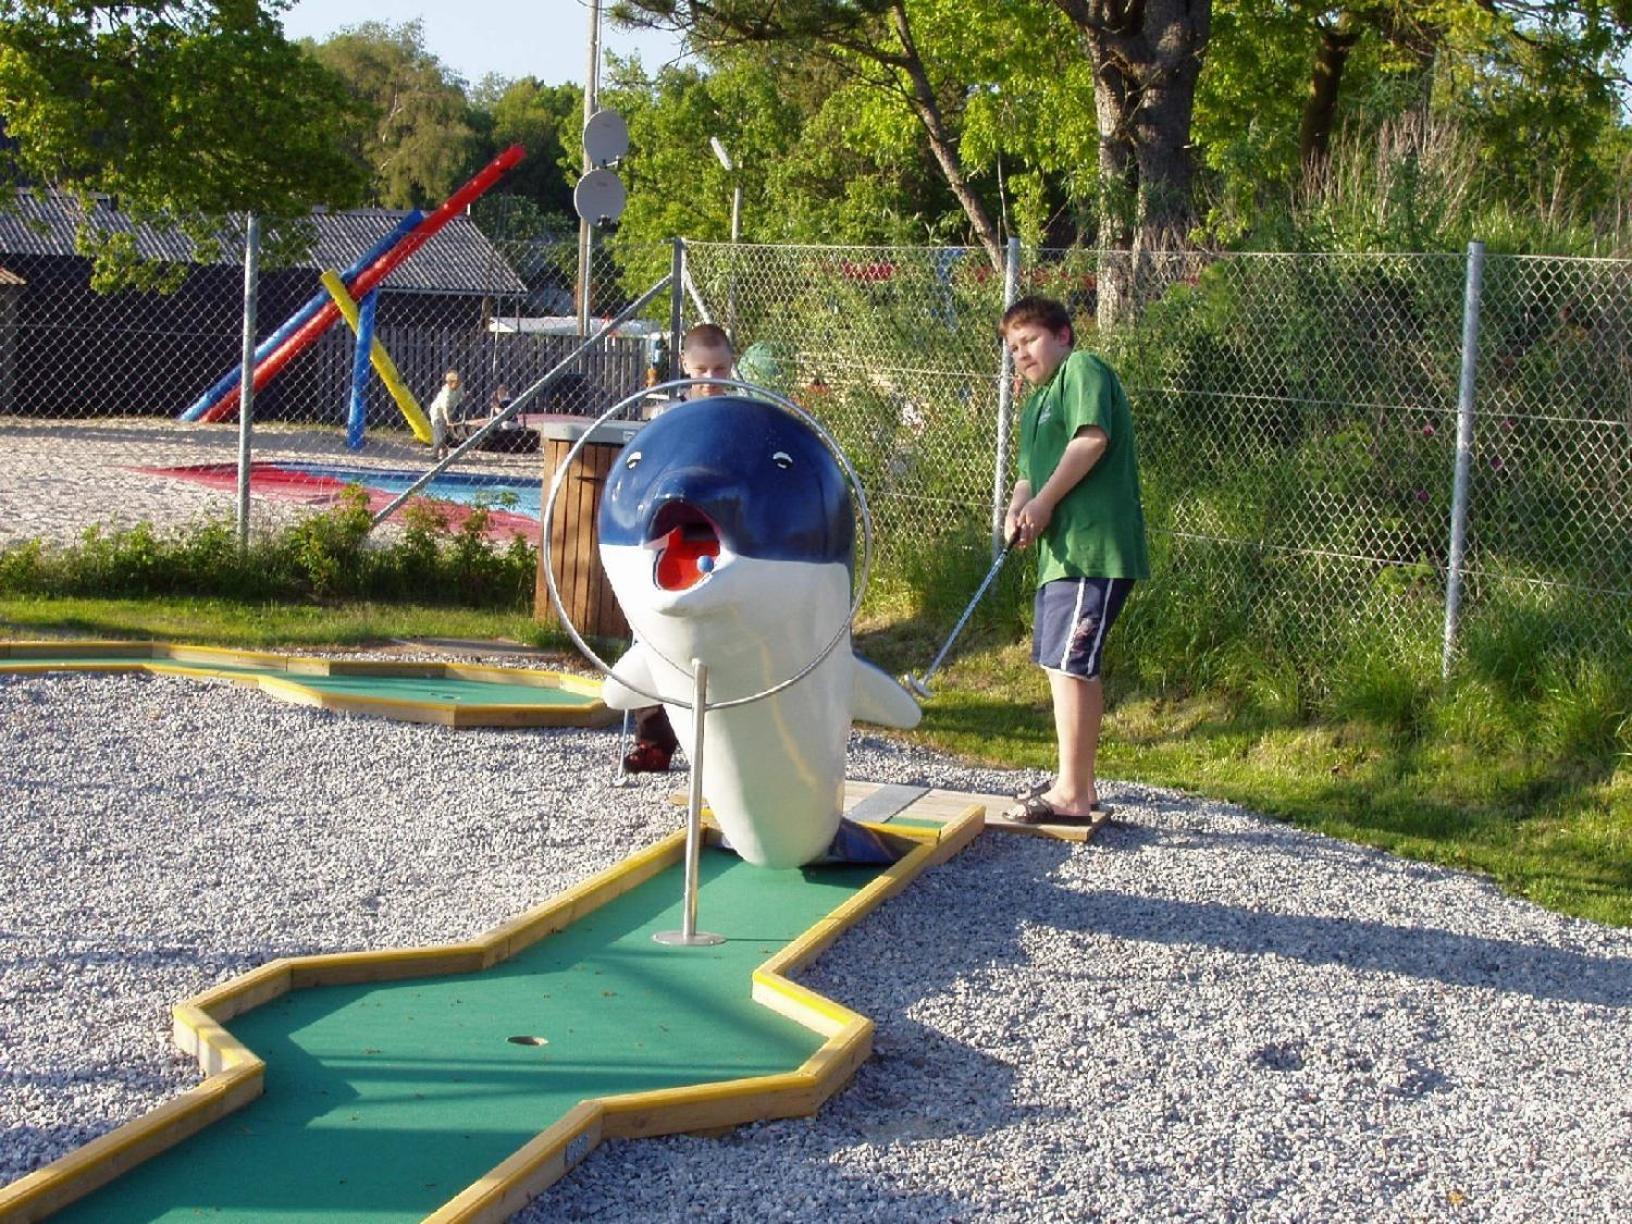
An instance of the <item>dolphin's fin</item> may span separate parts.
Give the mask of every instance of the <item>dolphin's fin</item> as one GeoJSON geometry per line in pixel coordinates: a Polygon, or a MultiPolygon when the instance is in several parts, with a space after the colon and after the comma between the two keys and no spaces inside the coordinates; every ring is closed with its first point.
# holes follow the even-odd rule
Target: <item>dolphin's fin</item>
{"type": "Polygon", "coordinates": [[[650,699],[628,687],[623,681],[639,686],[649,692],[658,692],[652,674],[652,656],[643,644],[637,642],[613,665],[613,675],[604,679],[602,687],[602,699],[609,708],[622,710],[638,709],[652,704],[650,699]]]}
{"type": "Polygon", "coordinates": [[[852,655],[851,717],[856,720],[902,729],[914,728],[921,720],[922,710],[911,694],[880,667],[857,655],[852,655]]]}

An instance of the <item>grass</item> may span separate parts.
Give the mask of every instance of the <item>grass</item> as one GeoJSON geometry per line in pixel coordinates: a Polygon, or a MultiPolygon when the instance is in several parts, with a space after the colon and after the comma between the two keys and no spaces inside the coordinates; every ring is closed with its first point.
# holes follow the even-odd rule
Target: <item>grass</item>
{"type": "MultiPolygon", "coordinates": [[[[1106,777],[1174,787],[1230,801],[1308,829],[1425,861],[1486,873],[1504,888],[1556,911],[1616,925],[1632,925],[1632,761],[1623,748],[1626,724],[1609,740],[1601,717],[1591,721],[1585,744],[1534,733],[1534,728],[1492,733],[1488,716],[1458,735],[1446,734],[1447,710],[1468,722],[1466,689],[1453,687],[1406,717],[1386,701],[1374,711],[1314,717],[1254,701],[1251,695],[1119,693],[1113,679],[1099,766],[1106,777]]],[[[913,740],[985,763],[1047,769],[1056,761],[1047,685],[1021,645],[977,645],[937,678],[937,696],[913,740]]],[[[924,645],[897,623],[874,628],[861,645],[885,664],[912,665],[903,648],[924,645]]],[[[1568,720],[1548,722],[1545,707],[1535,716],[1547,726],[1568,728],[1568,720]]]]}
{"type": "Polygon", "coordinates": [[[80,637],[153,639],[236,647],[362,647],[411,638],[448,638],[513,641],[535,646],[566,648],[566,638],[522,613],[369,602],[301,604],[177,596],[121,599],[78,597],[0,597],[0,636],[15,637],[72,635],[80,637]]]}
{"type": "MultiPolygon", "coordinates": [[[[1316,711],[1286,691],[1298,682],[1272,659],[1229,691],[1143,692],[1113,678],[1101,762],[1104,775],[1204,793],[1316,831],[1422,860],[1486,873],[1503,887],[1554,910],[1612,924],[1632,925],[1632,724],[1615,710],[1617,688],[1591,668],[1539,677],[1519,700],[1500,683],[1476,677],[1444,690],[1380,669],[1378,685],[1316,711]]],[[[522,613],[374,602],[277,602],[177,596],[121,599],[0,597],[0,635],[143,637],[249,647],[369,646],[400,638],[504,639],[564,650],[563,638],[522,613]]],[[[1011,767],[1052,768],[1055,750],[1046,685],[1017,639],[1012,615],[999,609],[977,618],[953,663],[939,674],[924,723],[910,739],[973,760],[1011,767]]],[[[903,600],[882,600],[858,632],[857,647],[894,673],[925,667],[955,611],[911,609],[903,600]]]]}

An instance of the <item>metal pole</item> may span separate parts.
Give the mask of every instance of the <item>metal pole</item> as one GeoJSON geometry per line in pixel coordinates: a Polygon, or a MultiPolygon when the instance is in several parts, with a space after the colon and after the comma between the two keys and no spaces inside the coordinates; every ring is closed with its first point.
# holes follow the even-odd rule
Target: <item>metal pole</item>
{"type": "Polygon", "coordinates": [[[690,751],[690,775],[687,834],[685,850],[682,927],[680,931],[664,931],[653,934],[655,942],[679,946],[710,946],[726,942],[723,936],[708,932],[699,932],[696,927],[702,838],[701,812],[702,804],[702,770],[706,704],[707,666],[698,659],[693,659],[694,691],[692,707],[693,729],[690,751]]]}
{"type": "Polygon", "coordinates": [[[243,313],[240,382],[242,390],[239,414],[237,493],[237,522],[240,550],[248,549],[250,523],[250,474],[254,388],[253,381],[257,323],[257,297],[260,226],[258,216],[250,212],[247,216],[244,263],[243,313]]]}
{"type": "Polygon", "coordinates": [[[680,378],[680,363],[683,339],[684,284],[686,275],[686,254],[684,240],[676,237],[672,242],[671,270],[669,282],[671,291],[669,328],[671,336],[671,347],[672,375],[680,378]]]}
{"type": "Polygon", "coordinates": [[[1474,425],[1475,389],[1483,267],[1485,250],[1483,242],[1473,241],[1468,246],[1455,462],[1454,468],[1450,549],[1447,573],[1442,678],[1449,679],[1455,655],[1459,624],[1467,540],[1468,501],[1474,425]]]}
{"type": "Polygon", "coordinates": [[[670,284],[666,276],[597,330],[594,335],[586,337],[565,357],[513,400],[506,409],[490,418],[486,424],[424,473],[371,519],[371,526],[378,526],[435,477],[477,446],[492,432],[517,413],[536,395],[570,368],[581,355],[597,344],[600,340],[637,314],[670,284]]]}
{"type": "MultiPolygon", "coordinates": [[[[991,547],[994,558],[1003,550],[1005,540],[1004,525],[1007,503],[1012,404],[1013,358],[1006,341],[1001,348],[998,394],[998,412],[991,527],[991,547]]],[[[1008,309],[1017,298],[1021,251],[1020,238],[1011,236],[1007,244],[1004,273],[1004,311],[1008,309]]]]}
{"type": "MultiPolygon", "coordinates": [[[[598,109],[598,86],[602,5],[600,0],[590,0],[590,23],[587,66],[584,96],[584,121],[586,126],[598,109]]],[[[579,248],[579,294],[578,313],[579,335],[588,336],[591,310],[591,299],[593,240],[591,222],[586,218],[580,221],[579,248]]],[[[583,169],[586,174],[594,168],[586,148],[583,159],[583,169]]]]}
{"type": "Polygon", "coordinates": [[[731,225],[731,253],[730,274],[728,282],[727,323],[733,344],[738,343],[735,298],[735,285],[741,228],[741,213],[743,193],[740,176],[733,189],[731,225]]]}

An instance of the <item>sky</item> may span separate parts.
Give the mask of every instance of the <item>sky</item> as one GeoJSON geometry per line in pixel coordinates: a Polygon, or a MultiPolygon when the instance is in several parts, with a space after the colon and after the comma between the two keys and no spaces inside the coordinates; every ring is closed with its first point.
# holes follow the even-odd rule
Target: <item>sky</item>
{"type": "MultiPolygon", "coordinates": [[[[282,17],[286,35],[292,39],[310,37],[321,40],[345,27],[372,20],[398,25],[417,18],[422,19],[425,45],[432,54],[473,85],[490,72],[513,78],[532,76],[547,84],[583,82],[588,65],[589,0],[298,0],[282,17]]],[[[602,51],[623,55],[637,53],[649,71],[676,60],[682,49],[677,37],[665,33],[623,30],[603,18],[602,51]]]]}

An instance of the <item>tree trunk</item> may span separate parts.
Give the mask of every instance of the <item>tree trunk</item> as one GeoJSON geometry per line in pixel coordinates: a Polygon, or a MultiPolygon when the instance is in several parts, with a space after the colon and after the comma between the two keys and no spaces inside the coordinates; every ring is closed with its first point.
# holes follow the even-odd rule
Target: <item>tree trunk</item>
{"type": "Polygon", "coordinates": [[[1306,171],[1316,169],[1327,160],[1343,73],[1350,53],[1360,34],[1352,28],[1346,13],[1335,28],[1322,24],[1319,28],[1319,35],[1309,97],[1306,102],[1300,126],[1300,162],[1306,171]]]}
{"type": "Polygon", "coordinates": [[[1100,251],[1096,279],[1096,319],[1103,328],[1126,316],[1131,308],[1131,265],[1128,253],[1131,249],[1138,190],[1138,165],[1127,121],[1128,83],[1117,66],[1109,63],[1096,70],[1095,104],[1098,126],[1099,184],[1097,245],[1100,251]]]}
{"type": "Polygon", "coordinates": [[[950,132],[914,40],[903,3],[892,5],[890,16],[892,26],[902,47],[906,73],[912,87],[910,103],[925,131],[932,152],[949,188],[965,213],[994,270],[1001,273],[1004,266],[1003,244],[998,229],[984,203],[971,187],[962,166],[956,140],[950,132]]]}
{"type": "Polygon", "coordinates": [[[1118,196],[1101,191],[1101,242],[1130,252],[1125,283],[1108,287],[1101,279],[1100,323],[1122,322],[1136,305],[1132,284],[1150,252],[1185,243],[1193,222],[1191,134],[1195,89],[1210,31],[1210,0],[1052,0],[1083,33],[1093,61],[1102,158],[1101,185],[1132,183],[1132,226],[1109,205],[1118,196]],[[1106,161],[1107,137],[1111,137],[1110,161],[1106,161]]]}

